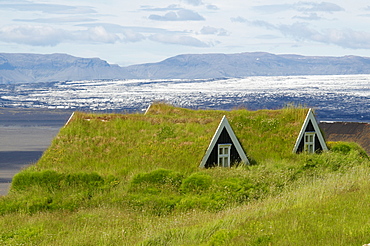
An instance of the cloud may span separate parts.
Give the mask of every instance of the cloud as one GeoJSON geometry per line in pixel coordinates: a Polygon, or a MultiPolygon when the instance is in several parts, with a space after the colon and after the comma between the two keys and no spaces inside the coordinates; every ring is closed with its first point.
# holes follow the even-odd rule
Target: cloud
{"type": "Polygon", "coordinates": [[[185,2],[189,4],[194,6],[198,6],[203,5],[203,4],[202,0],[182,0],[185,2]]]}
{"type": "Polygon", "coordinates": [[[248,20],[240,16],[236,17],[232,17],[231,20],[232,22],[247,23],[248,21],[248,20]]]}
{"type": "Polygon", "coordinates": [[[98,26],[95,27],[87,29],[89,30],[76,32],[73,39],[76,39],[82,41],[89,41],[95,43],[114,43],[121,40],[117,34],[107,32],[104,27],[98,26]]]}
{"type": "Polygon", "coordinates": [[[124,26],[116,24],[108,23],[91,23],[87,24],[81,24],[77,26],[87,27],[91,27],[100,26],[104,27],[107,31],[115,33],[129,32],[142,33],[151,33],[149,34],[158,33],[176,33],[178,32],[169,31],[165,29],[161,28],[144,27],[138,26],[124,26]]]}
{"type": "Polygon", "coordinates": [[[191,10],[183,9],[182,9],[175,12],[173,11],[169,12],[162,16],[158,15],[151,15],[150,14],[149,19],[159,21],[202,21],[206,19],[197,13],[191,10]]]}
{"type": "Polygon", "coordinates": [[[311,20],[319,20],[323,19],[316,14],[318,13],[310,13],[304,16],[294,16],[293,19],[311,20]]]}
{"type": "Polygon", "coordinates": [[[219,10],[219,8],[215,5],[210,4],[210,5],[205,6],[208,8],[206,9],[213,10],[219,10]]]}
{"type": "Polygon", "coordinates": [[[275,4],[273,5],[261,5],[252,7],[253,10],[265,13],[274,13],[278,12],[285,11],[289,10],[293,8],[293,4],[275,4]]]}
{"type": "Polygon", "coordinates": [[[313,29],[308,27],[307,23],[295,23],[291,25],[282,25],[277,27],[284,35],[293,37],[299,40],[306,40],[319,42],[329,44],[334,44],[341,47],[345,48],[358,49],[370,49],[370,33],[362,31],[355,31],[351,29],[336,29],[332,28],[319,31],[313,29]]]}
{"type": "Polygon", "coordinates": [[[174,44],[187,46],[200,47],[209,47],[210,45],[203,42],[193,37],[188,36],[174,35],[155,34],[150,37],[150,40],[162,43],[169,44],[174,44]]]}
{"type": "Polygon", "coordinates": [[[51,27],[45,26],[40,26],[22,25],[20,26],[8,26],[0,28],[0,41],[11,43],[25,44],[33,46],[54,46],[58,44],[61,40],[68,39],[69,33],[61,29],[56,29],[51,27]]]}
{"type": "Polygon", "coordinates": [[[68,16],[66,17],[61,17],[47,18],[29,19],[14,19],[13,21],[20,22],[24,22],[43,23],[65,23],[92,22],[96,21],[97,19],[90,18],[79,16],[68,16]]]}
{"type": "Polygon", "coordinates": [[[318,3],[314,2],[297,2],[299,3],[287,4],[282,4],[264,5],[254,6],[253,9],[254,10],[268,14],[279,12],[281,12],[291,10],[295,10],[301,12],[326,12],[330,13],[340,11],[344,11],[344,9],[338,5],[333,3],[325,2],[318,3]]]}
{"type": "Polygon", "coordinates": [[[125,42],[138,42],[146,39],[146,38],[143,34],[136,32],[133,30],[128,29],[128,30],[123,31],[122,34],[123,35],[122,40],[125,42]]]}
{"type": "Polygon", "coordinates": [[[170,11],[179,10],[183,9],[178,5],[174,4],[170,5],[168,7],[162,8],[155,7],[147,5],[144,5],[140,7],[140,10],[147,11],[170,11]]]}
{"type": "Polygon", "coordinates": [[[210,4],[206,4],[201,0],[181,0],[186,3],[194,6],[198,6],[205,5],[208,10],[219,10],[219,9],[216,5],[210,4]]]}
{"type": "Polygon", "coordinates": [[[298,2],[300,3],[296,4],[296,9],[303,12],[331,12],[344,11],[344,9],[338,5],[333,3],[325,2],[318,3],[312,2],[298,2]]]}
{"type": "Polygon", "coordinates": [[[249,24],[257,26],[263,27],[270,30],[276,30],[286,36],[291,37],[299,41],[311,41],[328,44],[333,44],[344,48],[355,49],[370,49],[370,32],[361,31],[357,31],[350,29],[338,29],[332,28],[326,29],[319,31],[309,27],[308,23],[298,22],[294,23],[290,25],[274,25],[264,21],[250,21],[249,24]]]}
{"type": "Polygon", "coordinates": [[[96,44],[100,43],[109,44],[119,42],[137,42],[146,38],[142,34],[127,30],[119,33],[108,32],[103,26],[98,26],[90,27],[84,30],[70,31],[43,25],[38,26],[28,25],[19,25],[17,26],[8,26],[0,28],[0,41],[10,43],[24,44],[32,46],[55,46],[61,43],[75,42],[86,43],[92,43],[96,44]]]}
{"type": "Polygon", "coordinates": [[[200,33],[206,35],[210,35],[225,36],[229,36],[229,32],[226,30],[222,28],[217,28],[208,26],[204,26],[201,30],[200,33]]]}
{"type": "Polygon", "coordinates": [[[276,26],[265,21],[259,20],[255,20],[257,21],[248,21],[249,24],[256,26],[265,28],[270,30],[277,29],[279,29],[276,26]]]}
{"type": "Polygon", "coordinates": [[[56,14],[87,14],[96,13],[96,12],[93,7],[85,6],[73,6],[56,4],[34,3],[27,1],[23,1],[25,2],[17,3],[1,3],[0,5],[0,9],[11,9],[19,11],[38,12],[56,14]]]}

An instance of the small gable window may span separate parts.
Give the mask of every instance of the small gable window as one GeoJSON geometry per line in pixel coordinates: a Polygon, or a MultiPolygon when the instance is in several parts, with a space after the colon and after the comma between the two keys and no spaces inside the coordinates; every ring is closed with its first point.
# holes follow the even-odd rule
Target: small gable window
{"type": "Polygon", "coordinates": [[[293,149],[293,153],[298,153],[303,152],[310,153],[314,153],[328,150],[325,140],[321,132],[318,124],[314,116],[312,109],[309,109],[305,120],[302,126],[293,149]]]}
{"type": "Polygon", "coordinates": [[[315,151],[315,132],[305,132],[304,141],[304,151],[308,153],[314,153],[315,151]]]}
{"type": "Polygon", "coordinates": [[[229,167],[235,163],[241,163],[250,164],[245,153],[229,123],[224,115],[212,139],[200,164],[200,167],[204,168],[208,168],[216,166],[223,167],[229,167]]]}
{"type": "Polygon", "coordinates": [[[233,144],[219,144],[218,147],[218,166],[221,167],[230,167],[230,155],[231,145],[233,144]]]}

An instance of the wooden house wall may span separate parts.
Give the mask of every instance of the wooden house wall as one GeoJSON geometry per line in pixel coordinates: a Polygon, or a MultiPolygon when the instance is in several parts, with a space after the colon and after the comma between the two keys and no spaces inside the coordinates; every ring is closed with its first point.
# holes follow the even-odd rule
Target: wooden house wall
{"type": "MultiPolygon", "coordinates": [[[[323,150],[323,149],[320,142],[316,132],[315,141],[315,152],[319,152],[323,150]]],[[[315,130],[311,121],[312,120],[310,120],[307,125],[305,132],[314,132],[315,130]]],[[[304,135],[300,141],[299,146],[297,150],[297,152],[303,152],[304,150],[304,135]]]]}
{"type": "Polygon", "coordinates": [[[218,160],[218,144],[232,144],[230,154],[230,163],[231,165],[236,162],[241,162],[241,158],[238,153],[226,129],[224,127],[213,149],[212,150],[210,155],[206,162],[205,167],[207,168],[215,166],[217,166],[218,160]]]}

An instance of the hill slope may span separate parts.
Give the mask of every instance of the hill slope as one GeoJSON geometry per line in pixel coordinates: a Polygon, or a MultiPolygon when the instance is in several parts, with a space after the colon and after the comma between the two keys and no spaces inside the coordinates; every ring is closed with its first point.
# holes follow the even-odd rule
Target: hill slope
{"type": "Polygon", "coordinates": [[[285,55],[277,55],[260,52],[252,53],[224,54],[196,54],[178,55],[157,63],[142,64],[123,67],[116,65],[111,65],[104,61],[97,58],[79,58],[64,54],[41,55],[37,54],[14,54],[0,53],[0,83],[35,82],[44,82],[74,80],[117,79],[201,79],[231,77],[262,76],[305,75],[332,75],[355,74],[370,74],[370,58],[353,56],[336,57],[285,55]]]}
{"type": "Polygon", "coordinates": [[[49,82],[55,81],[78,80],[109,79],[121,79],[130,78],[133,76],[128,74],[122,68],[117,65],[110,65],[107,62],[97,58],[79,58],[64,54],[52,54],[48,55],[34,54],[16,54],[0,53],[0,83],[10,83],[49,82]]]}
{"type": "Polygon", "coordinates": [[[366,74],[370,73],[370,58],[353,56],[337,57],[304,56],[292,55],[277,55],[259,52],[253,53],[225,54],[180,55],[170,58],[158,63],[129,66],[127,69],[133,74],[139,77],[145,78],[162,79],[180,78],[187,79],[215,78],[230,77],[263,76],[311,75],[331,75],[354,74],[366,74]]]}
{"type": "Polygon", "coordinates": [[[370,186],[368,157],[357,145],[344,143],[331,145],[331,151],[320,154],[291,154],[291,143],[299,130],[306,109],[287,108],[275,111],[267,110],[258,111],[236,110],[231,112],[219,111],[196,111],[155,104],[146,115],[134,114],[127,115],[78,113],[60,132],[39,162],[18,174],[13,180],[10,195],[0,198],[0,244],[5,245],[262,245],[330,245],[362,245],[370,242],[369,230],[370,186]],[[227,168],[198,169],[199,161],[207,146],[220,117],[226,113],[232,126],[250,157],[254,157],[256,165],[227,168]],[[294,131],[287,132],[286,127],[294,131]]]}

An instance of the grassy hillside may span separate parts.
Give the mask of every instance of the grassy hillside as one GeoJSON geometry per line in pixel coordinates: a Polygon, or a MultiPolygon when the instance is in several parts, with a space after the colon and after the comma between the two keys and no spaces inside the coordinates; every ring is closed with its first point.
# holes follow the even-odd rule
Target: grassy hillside
{"type": "Polygon", "coordinates": [[[312,155],[303,154],[297,155],[290,153],[308,109],[300,108],[286,108],[278,110],[249,111],[245,110],[223,111],[195,111],[155,103],[145,115],[136,114],[126,115],[77,113],[71,122],[63,128],[38,163],[23,171],[14,177],[10,194],[0,199],[0,243],[8,245],[244,245],[359,245],[370,243],[369,196],[369,158],[358,145],[351,143],[329,143],[330,152],[312,155]],[[253,165],[249,166],[238,166],[228,169],[219,168],[199,169],[199,164],[223,115],[227,117],[253,165]]]}

